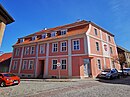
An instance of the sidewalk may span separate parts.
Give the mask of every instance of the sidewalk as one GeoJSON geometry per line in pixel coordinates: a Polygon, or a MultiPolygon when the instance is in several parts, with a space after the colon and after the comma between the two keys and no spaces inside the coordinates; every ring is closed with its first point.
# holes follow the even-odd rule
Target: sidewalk
{"type": "Polygon", "coordinates": [[[83,81],[87,81],[85,80],[90,81],[94,81],[96,79],[91,78],[87,78],[85,79],[21,79],[21,81],[31,81],[44,82],[72,82],[83,81]]]}

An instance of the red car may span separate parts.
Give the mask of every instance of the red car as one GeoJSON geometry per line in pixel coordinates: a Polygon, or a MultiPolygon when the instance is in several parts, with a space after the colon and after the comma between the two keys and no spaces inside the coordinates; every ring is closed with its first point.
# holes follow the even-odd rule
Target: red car
{"type": "Polygon", "coordinates": [[[17,76],[11,73],[0,73],[0,86],[2,87],[12,85],[16,85],[14,84],[18,85],[20,82],[20,78],[17,76]]]}

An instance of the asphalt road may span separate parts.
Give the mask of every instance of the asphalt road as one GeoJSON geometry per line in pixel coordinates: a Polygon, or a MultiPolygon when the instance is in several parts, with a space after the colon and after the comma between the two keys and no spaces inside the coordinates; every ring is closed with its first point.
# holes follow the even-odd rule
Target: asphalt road
{"type": "Polygon", "coordinates": [[[0,97],[130,97],[130,77],[125,78],[110,80],[86,80],[88,79],[82,80],[63,82],[54,82],[30,81],[20,81],[22,82],[18,85],[6,87],[0,87],[0,97]]]}

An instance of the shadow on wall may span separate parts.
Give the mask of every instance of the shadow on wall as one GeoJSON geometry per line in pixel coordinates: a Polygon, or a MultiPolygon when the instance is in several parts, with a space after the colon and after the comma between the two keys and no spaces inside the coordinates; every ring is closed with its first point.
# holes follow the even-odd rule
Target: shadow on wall
{"type": "Polygon", "coordinates": [[[117,84],[130,85],[130,76],[127,77],[118,79],[107,80],[103,79],[98,79],[97,81],[101,82],[102,83],[117,84]]]}

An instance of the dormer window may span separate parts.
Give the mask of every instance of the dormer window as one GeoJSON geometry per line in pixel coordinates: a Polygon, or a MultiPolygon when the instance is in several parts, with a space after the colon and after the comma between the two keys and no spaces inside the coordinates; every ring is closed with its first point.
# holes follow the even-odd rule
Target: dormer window
{"type": "Polygon", "coordinates": [[[32,38],[32,42],[34,40],[36,40],[37,36],[33,36],[32,38]]]}
{"type": "Polygon", "coordinates": [[[51,34],[51,38],[52,37],[56,36],[56,32],[52,32],[51,34]]]}
{"type": "Polygon", "coordinates": [[[20,43],[24,42],[24,39],[22,37],[20,40],[20,43]]]}
{"type": "Polygon", "coordinates": [[[65,35],[67,32],[67,30],[61,30],[61,35],[65,35]]]}
{"type": "Polygon", "coordinates": [[[45,39],[47,36],[47,34],[42,34],[42,39],[45,39]]]}

